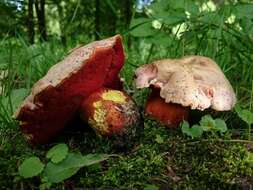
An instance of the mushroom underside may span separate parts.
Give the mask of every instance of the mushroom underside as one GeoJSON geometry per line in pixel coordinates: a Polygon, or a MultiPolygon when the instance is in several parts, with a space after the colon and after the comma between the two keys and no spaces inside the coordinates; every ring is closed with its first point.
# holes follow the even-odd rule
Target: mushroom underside
{"type": "Polygon", "coordinates": [[[205,110],[203,109],[211,108],[217,111],[224,111],[231,110],[235,104],[236,100],[235,94],[231,85],[216,63],[209,58],[200,56],[188,56],[180,59],[169,59],[156,61],[151,64],[144,65],[137,69],[135,73],[136,75],[136,84],[137,88],[143,88],[153,86],[160,89],[160,96],[168,103],[174,103],[179,104],[185,107],[189,107],[192,109],[205,110]]]}
{"type": "Polygon", "coordinates": [[[96,42],[90,44],[76,49],[62,61],[51,68],[43,78],[35,84],[30,95],[25,100],[16,113],[15,117],[19,121],[21,129],[30,143],[35,144],[39,144],[47,142],[62,130],[65,126],[74,116],[80,106],[81,102],[93,92],[102,87],[107,87],[117,89],[121,89],[122,85],[118,75],[119,72],[124,63],[124,54],[120,36],[116,36],[111,38],[96,42]],[[64,76],[60,72],[63,65],[70,67],[65,69],[66,75],[64,76]]]}

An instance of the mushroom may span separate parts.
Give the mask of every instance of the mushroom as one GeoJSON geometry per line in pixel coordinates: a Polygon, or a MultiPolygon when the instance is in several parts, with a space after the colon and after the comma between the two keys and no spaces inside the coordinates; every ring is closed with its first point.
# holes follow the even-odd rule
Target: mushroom
{"type": "Polygon", "coordinates": [[[120,35],[115,36],[101,41],[96,41],[84,46],[76,48],[63,60],[49,69],[46,75],[34,84],[30,94],[16,111],[14,116],[19,122],[20,127],[28,141],[34,144],[38,144],[47,142],[60,132],[64,127],[73,117],[75,115],[84,99],[88,97],[90,94],[99,89],[105,87],[116,89],[122,89],[122,84],[119,78],[118,74],[124,63],[124,54],[120,35]]]}
{"type": "Polygon", "coordinates": [[[139,88],[151,87],[153,92],[151,94],[146,104],[145,112],[168,126],[177,126],[183,119],[187,119],[189,109],[193,109],[204,110],[208,108],[211,108],[217,111],[227,111],[232,109],[236,102],[235,94],[232,87],[220,68],[214,61],[209,58],[201,56],[186,56],[180,59],[168,59],[156,61],[150,64],[144,65],[137,69],[135,73],[136,77],[136,87],[139,88]]]}
{"type": "Polygon", "coordinates": [[[137,106],[130,96],[128,96],[125,92],[117,90],[105,88],[102,88],[94,92],[87,98],[82,102],[80,109],[81,118],[85,121],[88,121],[89,124],[99,136],[110,137],[117,139],[117,144],[121,146],[127,143],[131,143],[133,138],[134,138],[138,135],[138,131],[140,119],[140,114],[137,106]]]}

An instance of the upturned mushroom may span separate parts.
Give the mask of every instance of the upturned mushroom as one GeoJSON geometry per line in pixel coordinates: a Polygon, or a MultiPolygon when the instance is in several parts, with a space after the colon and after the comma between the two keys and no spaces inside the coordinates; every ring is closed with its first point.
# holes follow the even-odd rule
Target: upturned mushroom
{"type": "Polygon", "coordinates": [[[101,41],[96,41],[84,46],[75,49],[62,61],[50,68],[50,69],[44,77],[34,84],[30,94],[16,111],[14,116],[19,122],[22,131],[30,143],[37,144],[48,142],[53,137],[60,132],[76,113],[84,99],[88,97],[92,93],[97,90],[104,87],[115,89],[122,89],[122,84],[119,78],[118,74],[124,63],[124,54],[120,35],[115,36],[101,41]]]}
{"type": "Polygon", "coordinates": [[[220,68],[212,59],[201,56],[187,56],[180,59],[168,59],[156,61],[150,64],[144,65],[137,69],[135,73],[136,77],[136,87],[141,88],[152,87],[152,92],[145,106],[145,112],[163,123],[169,127],[176,126],[183,120],[187,118],[189,109],[204,110],[208,108],[211,108],[217,111],[227,111],[232,109],[236,102],[236,97],[232,87],[220,68]]]}

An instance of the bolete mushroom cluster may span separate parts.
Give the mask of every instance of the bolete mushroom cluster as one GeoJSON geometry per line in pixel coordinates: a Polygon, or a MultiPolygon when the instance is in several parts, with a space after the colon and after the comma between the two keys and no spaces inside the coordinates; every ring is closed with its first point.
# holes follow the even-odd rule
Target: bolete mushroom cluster
{"type": "Polygon", "coordinates": [[[177,126],[181,121],[188,118],[189,109],[193,109],[204,110],[208,108],[211,108],[217,111],[227,111],[232,109],[236,102],[235,94],[232,87],[220,68],[214,61],[209,58],[201,56],[187,56],[180,59],[168,59],[156,61],[150,64],[143,65],[135,71],[136,79],[136,88],[144,88],[149,87],[153,90],[147,101],[145,108],[145,112],[152,117],[160,121],[164,124],[169,127],[177,126]]]}
{"type": "MultiPolygon", "coordinates": [[[[123,86],[119,77],[119,73],[124,63],[124,54],[120,35],[115,36],[101,41],[96,41],[84,46],[73,49],[71,53],[63,60],[49,69],[46,75],[34,84],[30,94],[16,111],[14,115],[19,122],[20,127],[28,141],[33,144],[39,144],[47,142],[60,132],[77,114],[80,114],[81,118],[89,124],[99,136],[115,137],[116,136],[123,140],[135,137],[140,126],[140,114],[134,101],[123,90],[123,86]]],[[[176,126],[183,120],[188,118],[190,108],[193,109],[203,110],[209,108],[219,111],[226,111],[231,109],[235,105],[236,99],[233,89],[223,73],[217,64],[209,58],[200,56],[189,56],[179,59],[167,59],[158,61],[142,66],[135,71],[137,88],[143,88],[150,87],[152,91],[147,101],[145,108],[145,112],[149,115],[157,119],[169,127],[176,126]]]]}
{"type": "Polygon", "coordinates": [[[135,104],[130,97],[122,92],[122,83],[119,77],[119,73],[124,63],[124,54],[120,35],[115,36],[101,41],[96,41],[84,46],[76,48],[63,60],[49,69],[46,75],[34,84],[30,94],[16,111],[14,115],[19,122],[22,131],[30,143],[35,144],[39,144],[47,142],[60,132],[73,117],[81,110],[83,118],[88,119],[90,124],[94,124],[95,131],[103,135],[117,133],[122,135],[124,127],[128,129],[138,121],[140,116],[135,104]],[[102,93],[102,99],[97,98],[96,94],[87,100],[90,95],[97,91],[98,95],[102,93]],[[105,122],[107,129],[99,129],[100,122],[105,122]],[[115,99],[112,97],[108,98],[108,93],[112,96],[116,95],[115,99]],[[84,110],[89,106],[89,113],[84,110]],[[128,114],[123,113],[126,109],[128,114]],[[108,122],[110,116],[112,120],[108,122]],[[108,89],[114,89],[114,91],[108,89]],[[110,111],[110,113],[104,110],[110,111]]]}

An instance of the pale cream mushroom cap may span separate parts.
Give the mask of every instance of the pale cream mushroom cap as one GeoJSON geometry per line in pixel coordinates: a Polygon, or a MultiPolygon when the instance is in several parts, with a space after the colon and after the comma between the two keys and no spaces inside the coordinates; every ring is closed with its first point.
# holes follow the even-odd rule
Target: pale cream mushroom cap
{"type": "Polygon", "coordinates": [[[137,69],[135,73],[136,77],[136,88],[144,88],[153,85],[160,88],[160,96],[165,99],[165,103],[176,103],[186,107],[188,106],[192,109],[196,109],[203,110],[211,107],[213,109],[219,111],[226,111],[232,109],[236,102],[235,94],[232,87],[220,68],[214,61],[209,58],[201,56],[187,56],[180,59],[168,59],[156,61],[151,64],[144,65],[137,69]]]}

